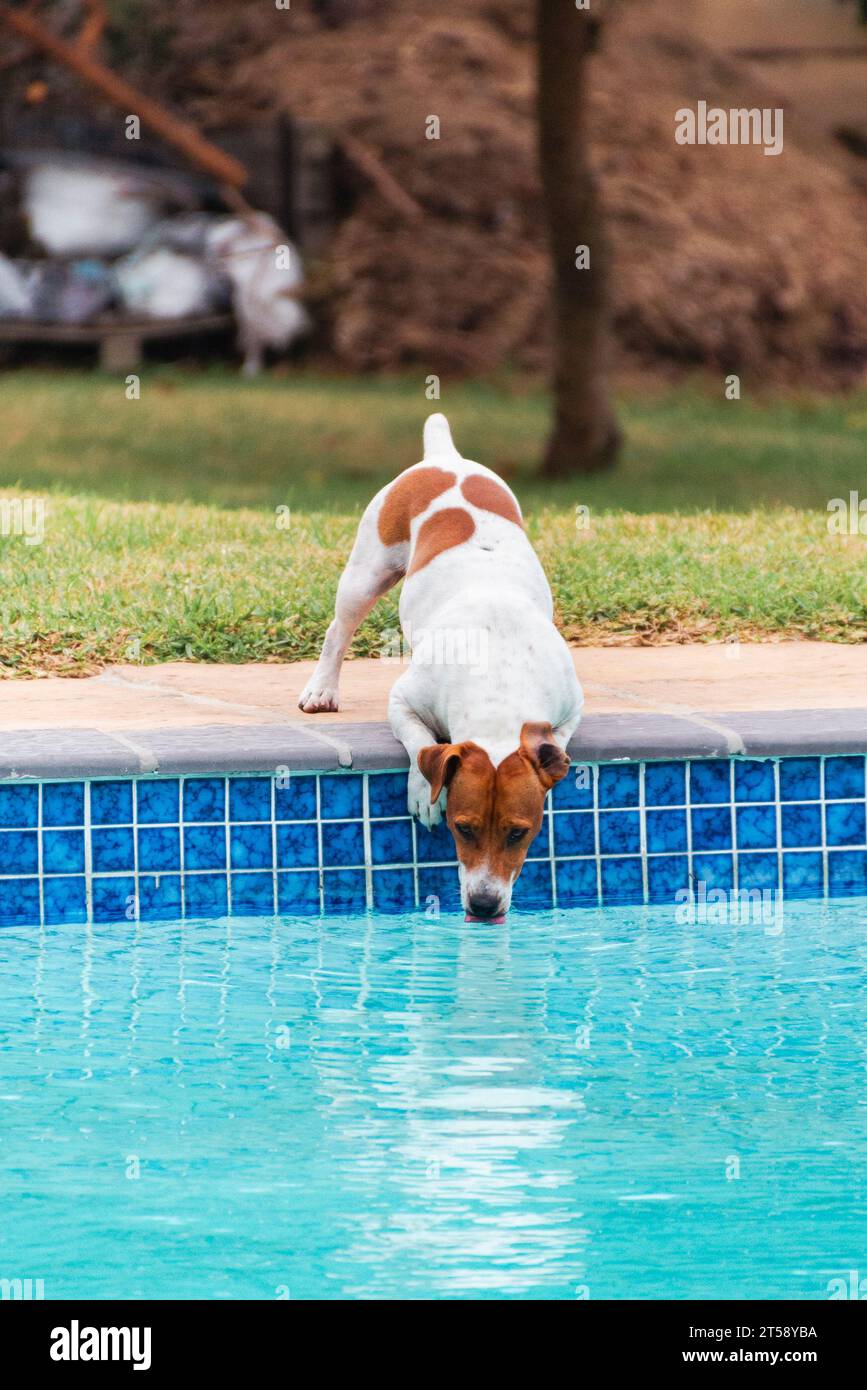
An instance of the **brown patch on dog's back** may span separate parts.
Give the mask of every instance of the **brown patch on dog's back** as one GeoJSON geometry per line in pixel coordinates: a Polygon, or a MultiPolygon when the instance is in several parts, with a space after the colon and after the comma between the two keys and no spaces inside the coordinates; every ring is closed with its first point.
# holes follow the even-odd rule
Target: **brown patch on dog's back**
{"type": "Polygon", "coordinates": [[[492,479],[478,474],[472,474],[464,479],[461,484],[461,490],[468,501],[475,506],[499,515],[523,528],[523,521],[514,499],[506,489],[492,479]]]}
{"type": "Polygon", "coordinates": [[[475,530],[475,523],[469,512],[462,508],[442,508],[422,523],[417,536],[411,563],[407,572],[407,578],[422,569],[441,553],[470,539],[475,530]]]}
{"type": "Polygon", "coordinates": [[[428,467],[409,471],[398,478],[387,493],[378,517],[378,529],[380,540],[387,546],[410,541],[410,525],[413,518],[423,512],[433,500],[454,485],[456,478],[455,473],[435,467],[428,467]]]}

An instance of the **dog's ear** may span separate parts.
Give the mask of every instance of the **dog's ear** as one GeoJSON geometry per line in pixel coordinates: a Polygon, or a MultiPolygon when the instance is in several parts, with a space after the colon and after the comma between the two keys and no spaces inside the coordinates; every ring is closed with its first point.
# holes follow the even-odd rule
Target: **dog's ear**
{"type": "Polygon", "coordinates": [[[419,751],[417,758],[419,768],[431,786],[431,805],[437,801],[444,786],[448,786],[459,766],[464,752],[464,746],[459,744],[436,744],[425,747],[419,751]]]}
{"type": "Polygon", "coordinates": [[[553,730],[550,723],[528,723],[523,724],[520,739],[521,751],[531,762],[546,792],[555,783],[561,780],[569,771],[570,761],[567,755],[554,740],[553,730]]]}

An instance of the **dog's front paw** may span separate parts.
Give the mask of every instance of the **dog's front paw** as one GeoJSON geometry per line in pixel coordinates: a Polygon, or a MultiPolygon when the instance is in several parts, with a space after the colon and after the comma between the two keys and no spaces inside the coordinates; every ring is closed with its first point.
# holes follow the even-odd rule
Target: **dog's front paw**
{"type": "Polygon", "coordinates": [[[443,815],[442,798],[432,804],[430,798],[430,784],[419,770],[411,768],[408,780],[408,807],[410,814],[429,830],[440,823],[443,815]]]}
{"type": "Polygon", "coordinates": [[[336,712],[339,707],[337,686],[322,686],[314,677],[307,685],[300,696],[298,702],[299,709],[308,714],[330,711],[336,712]]]}

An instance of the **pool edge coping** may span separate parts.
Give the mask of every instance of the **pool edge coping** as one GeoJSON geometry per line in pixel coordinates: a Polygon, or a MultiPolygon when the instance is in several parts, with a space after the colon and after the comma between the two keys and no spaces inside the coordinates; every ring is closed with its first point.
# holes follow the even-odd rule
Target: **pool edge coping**
{"type": "MultiPolygon", "coordinates": [[[[275,720],[260,724],[225,723],[108,731],[104,729],[48,727],[4,731],[0,737],[0,781],[129,776],[172,776],[210,773],[351,772],[399,770],[408,766],[408,756],[385,722],[340,723],[324,721],[275,720]]],[[[770,758],[803,755],[861,753],[867,752],[867,706],[860,708],[770,710],[723,713],[603,713],[586,715],[567,749],[574,763],[730,757],[770,758]]]]}

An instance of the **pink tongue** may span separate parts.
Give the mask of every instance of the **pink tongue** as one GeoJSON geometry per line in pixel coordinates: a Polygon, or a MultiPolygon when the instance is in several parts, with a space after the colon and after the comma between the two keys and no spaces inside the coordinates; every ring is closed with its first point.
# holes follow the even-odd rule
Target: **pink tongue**
{"type": "Polygon", "coordinates": [[[492,924],[503,924],[505,921],[505,915],[487,918],[481,918],[467,913],[465,916],[465,922],[484,922],[492,924]]]}

